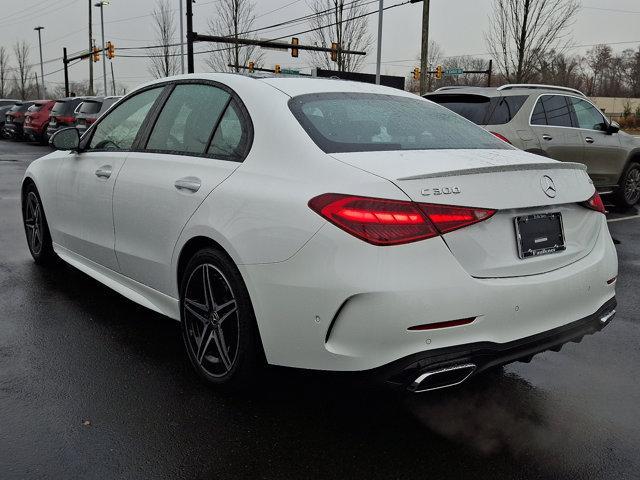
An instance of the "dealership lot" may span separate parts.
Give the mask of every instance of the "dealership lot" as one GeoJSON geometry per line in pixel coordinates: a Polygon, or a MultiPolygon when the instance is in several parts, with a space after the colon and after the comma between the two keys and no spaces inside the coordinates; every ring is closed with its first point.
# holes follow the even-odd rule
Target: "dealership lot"
{"type": "Polygon", "coordinates": [[[0,422],[0,469],[6,478],[200,478],[236,476],[243,478],[298,478],[302,476],[390,478],[434,478],[472,476],[482,478],[638,478],[640,438],[640,328],[637,318],[640,277],[640,220],[633,214],[612,213],[609,226],[619,245],[618,316],[602,333],[587,337],[579,344],[568,344],[560,352],[539,354],[531,363],[510,365],[501,371],[478,377],[460,388],[413,396],[351,384],[351,378],[275,369],[251,393],[242,395],[221,394],[199,383],[183,356],[179,325],[134,304],[69,266],[54,273],[33,264],[26,247],[19,214],[19,184],[27,164],[49,150],[24,143],[0,142],[0,422]]]}

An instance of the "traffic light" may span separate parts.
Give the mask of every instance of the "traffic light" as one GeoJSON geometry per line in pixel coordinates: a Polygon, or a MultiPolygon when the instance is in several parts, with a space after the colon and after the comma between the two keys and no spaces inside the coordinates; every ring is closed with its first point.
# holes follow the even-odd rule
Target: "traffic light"
{"type": "Polygon", "coordinates": [[[332,42],[331,47],[331,59],[332,61],[337,62],[338,54],[338,43],[334,42],[332,42]]]}
{"type": "Polygon", "coordinates": [[[100,51],[97,46],[96,48],[95,46],[93,47],[92,56],[93,62],[98,62],[100,59],[100,51]]]}
{"type": "Polygon", "coordinates": [[[106,54],[107,56],[110,60],[114,58],[115,56],[115,46],[112,42],[108,41],[106,45],[106,54]]]}
{"type": "Polygon", "coordinates": [[[248,64],[248,69],[249,73],[254,73],[254,71],[255,63],[253,61],[249,61],[248,64]]]}
{"type": "Polygon", "coordinates": [[[413,78],[414,80],[418,80],[420,79],[420,75],[421,73],[420,68],[416,67],[413,70],[413,78]]]}
{"type": "Polygon", "coordinates": [[[276,74],[280,74],[281,72],[281,66],[278,64],[275,65],[274,73],[276,74]]]}
{"type": "MultiPolygon", "coordinates": [[[[299,56],[299,52],[298,48],[292,47],[291,50],[291,56],[295,58],[296,58],[299,56]]],[[[296,46],[299,45],[299,40],[297,37],[293,37],[291,41],[291,44],[296,46]]]]}
{"type": "Polygon", "coordinates": [[[443,75],[443,67],[440,65],[439,64],[436,68],[435,78],[439,80],[442,79],[443,75]]]}

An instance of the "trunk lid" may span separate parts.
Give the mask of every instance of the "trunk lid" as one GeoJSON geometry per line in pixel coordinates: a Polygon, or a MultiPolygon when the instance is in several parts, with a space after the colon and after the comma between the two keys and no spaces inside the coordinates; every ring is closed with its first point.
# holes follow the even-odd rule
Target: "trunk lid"
{"type": "Polygon", "coordinates": [[[594,188],[583,165],[560,162],[515,150],[446,150],[342,153],[331,155],[341,161],[391,181],[416,202],[484,208],[497,210],[496,214],[487,220],[443,235],[444,240],[458,261],[470,275],[480,278],[511,277],[544,273],[573,263],[588,254],[595,245],[601,226],[601,215],[578,204],[593,196],[594,188]],[[527,258],[519,257],[515,217],[560,212],[566,250],[527,258]],[[549,191],[549,178],[555,191],[549,191]]]}

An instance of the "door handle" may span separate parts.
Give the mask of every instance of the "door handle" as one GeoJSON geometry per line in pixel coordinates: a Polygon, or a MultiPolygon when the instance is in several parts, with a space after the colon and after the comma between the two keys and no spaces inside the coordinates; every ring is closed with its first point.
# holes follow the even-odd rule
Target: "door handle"
{"type": "Polygon", "coordinates": [[[542,138],[547,141],[551,141],[553,139],[550,135],[546,134],[544,134],[543,133],[542,138]]]}
{"type": "Polygon", "coordinates": [[[194,193],[198,191],[201,186],[201,180],[196,177],[184,177],[175,181],[174,185],[177,190],[181,191],[186,190],[194,193]]]}
{"type": "Polygon", "coordinates": [[[95,171],[95,175],[100,178],[107,179],[111,176],[112,172],[112,166],[110,165],[104,165],[100,167],[95,171]]]}
{"type": "Polygon", "coordinates": [[[591,137],[585,137],[585,142],[589,143],[590,144],[594,143],[594,139],[591,137]]]}

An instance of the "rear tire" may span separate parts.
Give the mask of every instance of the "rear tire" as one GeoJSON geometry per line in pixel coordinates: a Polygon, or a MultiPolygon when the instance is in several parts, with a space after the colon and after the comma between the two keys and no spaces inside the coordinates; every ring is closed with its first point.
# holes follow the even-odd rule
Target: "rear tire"
{"type": "Polygon", "coordinates": [[[36,264],[53,264],[58,258],[53,249],[52,242],[48,225],[40,197],[34,184],[27,186],[24,192],[22,202],[23,225],[24,225],[27,242],[30,252],[36,264]]]}
{"type": "Polygon", "coordinates": [[[636,162],[630,162],[628,166],[625,169],[620,179],[619,185],[614,194],[614,201],[617,206],[624,209],[628,209],[634,206],[640,199],[640,164],[636,162]]]}
{"type": "Polygon", "coordinates": [[[249,295],[240,273],[233,263],[223,252],[210,248],[206,248],[197,252],[190,260],[181,279],[180,298],[180,306],[183,340],[188,357],[199,376],[209,384],[235,389],[245,389],[252,385],[264,363],[261,344],[253,310],[249,295]]]}

